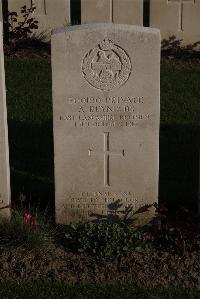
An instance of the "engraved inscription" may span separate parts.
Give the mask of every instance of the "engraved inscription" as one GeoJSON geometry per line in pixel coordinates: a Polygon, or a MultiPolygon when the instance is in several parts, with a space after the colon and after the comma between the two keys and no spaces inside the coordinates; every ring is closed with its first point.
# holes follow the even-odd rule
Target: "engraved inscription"
{"type": "Polygon", "coordinates": [[[132,128],[138,125],[142,122],[151,121],[153,117],[150,110],[144,109],[144,104],[146,100],[141,96],[129,96],[123,97],[113,96],[111,97],[77,97],[75,98],[71,97],[66,99],[67,106],[66,110],[71,111],[67,113],[63,111],[63,113],[59,115],[59,120],[67,122],[72,126],[76,128],[87,127],[104,127],[108,128],[115,127],[121,127],[132,128]]]}
{"type": "MultiPolygon", "coordinates": [[[[109,136],[109,132],[104,132],[104,152],[103,150],[104,160],[104,186],[106,187],[110,186],[110,179],[109,166],[109,162],[110,156],[117,156],[124,157],[124,150],[121,151],[121,153],[115,152],[110,151],[109,136]]],[[[93,155],[93,154],[97,155],[102,154],[102,152],[94,152],[93,150],[89,149],[89,156],[93,155]]]]}
{"type": "Polygon", "coordinates": [[[167,4],[177,4],[178,6],[179,12],[178,19],[179,17],[178,22],[178,31],[183,31],[183,8],[184,4],[193,4],[195,3],[194,0],[167,0],[167,4]]]}
{"type": "Polygon", "coordinates": [[[137,195],[130,191],[93,191],[95,192],[89,191],[76,192],[68,195],[62,208],[68,211],[70,210],[75,212],[79,211],[79,215],[80,217],[83,213],[89,217],[96,214],[101,215],[107,215],[114,212],[115,210],[115,214],[120,212],[127,208],[131,208],[132,211],[135,211],[143,206],[144,206],[144,200],[142,197],[138,197],[137,195]]]}
{"type": "Polygon", "coordinates": [[[127,53],[119,46],[114,44],[112,40],[106,38],[96,47],[88,52],[84,58],[82,64],[82,70],[84,77],[89,84],[94,87],[103,91],[109,91],[115,88],[123,85],[128,79],[130,75],[132,66],[131,67],[131,62],[129,57],[127,53]]]}

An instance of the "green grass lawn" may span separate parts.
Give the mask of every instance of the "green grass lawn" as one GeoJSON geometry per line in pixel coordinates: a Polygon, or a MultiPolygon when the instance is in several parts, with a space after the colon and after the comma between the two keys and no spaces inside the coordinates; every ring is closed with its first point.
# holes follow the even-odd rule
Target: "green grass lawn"
{"type": "Polygon", "coordinates": [[[172,64],[164,62],[161,66],[161,125],[174,125],[174,124],[182,126],[185,125],[200,125],[200,66],[190,66],[189,64],[177,65],[172,64]]]}
{"type": "Polygon", "coordinates": [[[28,125],[42,125],[48,122],[52,122],[52,98],[51,75],[51,65],[49,60],[43,59],[37,59],[28,60],[17,59],[6,62],[6,80],[7,94],[8,116],[9,121],[13,121],[26,123],[28,125]]]}
{"type": "MultiPolygon", "coordinates": [[[[14,59],[6,62],[6,78],[9,132],[12,190],[13,198],[15,198],[22,192],[26,195],[28,199],[37,199],[45,204],[51,201],[53,206],[54,195],[53,178],[53,137],[52,114],[51,75],[51,66],[50,61],[43,59],[34,59],[30,60],[14,59]]],[[[198,151],[200,147],[199,143],[200,125],[200,67],[187,64],[171,64],[167,62],[163,62],[161,66],[161,116],[160,139],[160,198],[171,203],[188,204],[195,208],[197,195],[198,151]]]]}
{"type": "Polygon", "coordinates": [[[161,116],[160,139],[160,176],[159,180],[160,198],[173,204],[176,203],[181,205],[185,204],[196,209],[197,205],[198,179],[198,159],[200,148],[200,87],[200,66],[192,66],[188,64],[176,65],[164,62],[161,66],[161,116]]]}
{"type": "Polygon", "coordinates": [[[107,286],[85,285],[78,285],[70,286],[64,283],[48,282],[50,283],[34,283],[22,284],[20,285],[11,283],[4,284],[0,284],[0,298],[13,299],[17,298],[24,299],[22,298],[31,299],[41,299],[45,298],[54,299],[54,298],[61,299],[102,299],[106,298],[111,299],[151,299],[195,299],[200,298],[200,294],[198,291],[188,290],[179,290],[173,289],[169,290],[165,289],[146,289],[135,288],[132,286],[107,286]]]}
{"type": "Polygon", "coordinates": [[[28,201],[36,202],[36,206],[40,201],[45,207],[47,204],[54,207],[53,162],[53,135],[52,112],[51,79],[51,67],[50,62],[44,59],[24,60],[16,59],[6,63],[6,76],[7,96],[9,135],[10,151],[12,198],[15,199],[22,193],[26,195],[28,201]]]}
{"type": "MultiPolygon", "coordinates": [[[[16,199],[23,192],[26,196],[28,201],[37,205],[39,203],[45,207],[47,203],[51,206],[53,215],[54,198],[53,167],[53,136],[51,82],[51,68],[50,61],[44,59],[30,60],[15,59],[6,61],[6,76],[9,134],[11,170],[12,199],[16,199]]],[[[200,67],[187,65],[176,65],[163,62],[161,68],[161,116],[160,139],[160,198],[168,202],[186,204],[195,207],[197,195],[198,159],[200,128],[200,67]]],[[[131,286],[114,286],[79,285],[71,286],[51,282],[47,283],[18,284],[14,283],[0,284],[0,298],[39,298],[91,298],[116,298],[180,299],[200,298],[199,292],[191,290],[157,289],[142,289],[131,286]]]]}

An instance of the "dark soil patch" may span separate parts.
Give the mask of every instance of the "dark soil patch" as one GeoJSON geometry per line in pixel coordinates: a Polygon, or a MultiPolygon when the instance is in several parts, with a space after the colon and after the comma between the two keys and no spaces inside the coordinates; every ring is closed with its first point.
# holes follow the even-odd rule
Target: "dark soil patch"
{"type": "MultiPolygon", "coordinates": [[[[102,257],[93,255],[82,254],[75,252],[71,252],[67,243],[58,243],[56,238],[53,243],[47,243],[46,247],[42,247],[30,250],[20,247],[5,245],[1,242],[0,251],[0,282],[15,282],[20,283],[38,281],[53,281],[71,283],[69,284],[79,283],[110,284],[110,285],[129,284],[144,288],[153,288],[158,287],[171,288],[188,288],[200,290],[200,245],[199,218],[189,213],[181,211],[181,215],[168,216],[165,222],[168,228],[167,234],[168,238],[168,243],[170,243],[170,234],[171,228],[181,232],[181,237],[186,240],[184,251],[175,246],[177,237],[173,235],[174,243],[173,248],[170,248],[168,244],[159,248],[155,247],[145,252],[133,252],[126,255],[111,259],[106,259],[102,257]]],[[[182,243],[179,243],[182,247],[182,243]]]]}
{"type": "Polygon", "coordinates": [[[96,283],[117,285],[121,283],[129,283],[142,287],[166,287],[191,288],[200,289],[200,251],[196,251],[182,255],[172,254],[168,252],[153,250],[146,253],[133,253],[128,256],[115,259],[111,261],[96,257],[82,255],[66,252],[63,247],[52,246],[44,251],[28,251],[21,248],[15,249],[10,249],[3,247],[0,248],[0,281],[31,282],[37,280],[46,281],[60,281],[70,283],[96,283]]]}

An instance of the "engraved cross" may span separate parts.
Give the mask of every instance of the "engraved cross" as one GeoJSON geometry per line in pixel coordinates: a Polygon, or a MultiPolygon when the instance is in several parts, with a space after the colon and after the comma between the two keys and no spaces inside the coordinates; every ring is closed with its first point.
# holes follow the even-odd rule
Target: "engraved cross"
{"type": "Polygon", "coordinates": [[[104,148],[103,152],[94,152],[93,150],[89,149],[89,156],[96,155],[102,155],[103,153],[104,159],[104,186],[108,187],[109,185],[110,187],[110,174],[109,170],[110,162],[110,156],[117,156],[124,157],[124,149],[120,152],[116,152],[110,151],[110,144],[109,139],[110,133],[108,132],[104,132],[104,148]]]}
{"type": "Polygon", "coordinates": [[[179,16],[178,31],[183,31],[183,8],[184,4],[194,4],[195,2],[195,0],[167,0],[167,4],[177,4],[179,8],[179,16]]]}

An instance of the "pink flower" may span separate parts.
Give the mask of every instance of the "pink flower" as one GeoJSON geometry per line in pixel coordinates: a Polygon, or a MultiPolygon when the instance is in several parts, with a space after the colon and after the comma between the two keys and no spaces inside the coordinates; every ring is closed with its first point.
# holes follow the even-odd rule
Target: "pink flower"
{"type": "Polygon", "coordinates": [[[23,217],[25,221],[26,222],[30,222],[30,221],[32,218],[31,214],[27,212],[25,212],[23,216],[23,217]]]}
{"type": "Polygon", "coordinates": [[[29,224],[31,229],[34,230],[36,229],[36,222],[33,218],[31,214],[29,212],[25,212],[23,215],[23,218],[25,222],[29,224]]]}
{"type": "Polygon", "coordinates": [[[143,241],[146,241],[151,240],[151,236],[146,233],[144,233],[143,236],[143,241]]]}

